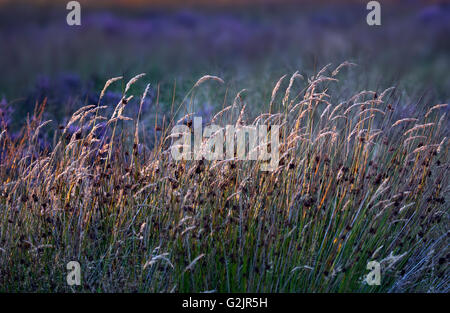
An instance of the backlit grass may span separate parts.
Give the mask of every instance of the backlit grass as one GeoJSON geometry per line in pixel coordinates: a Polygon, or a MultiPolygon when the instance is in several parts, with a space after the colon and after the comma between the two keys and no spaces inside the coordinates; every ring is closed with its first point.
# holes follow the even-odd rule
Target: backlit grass
{"type": "MultiPolygon", "coordinates": [[[[280,165],[275,172],[261,172],[259,161],[172,161],[170,153],[170,130],[182,114],[194,114],[195,95],[207,83],[224,89],[218,82],[202,80],[187,93],[182,103],[172,103],[172,116],[157,125],[148,125],[156,134],[148,146],[141,137],[141,116],[126,116],[130,87],[140,76],[127,83],[121,102],[116,105],[112,116],[103,116],[107,107],[91,104],[78,110],[67,124],[56,131],[52,148],[43,150],[38,143],[39,133],[53,125],[42,120],[45,104],[38,106],[19,138],[13,138],[5,131],[1,132],[0,203],[0,291],[179,292],[332,292],[429,291],[449,292],[448,259],[448,157],[447,120],[443,111],[446,104],[431,106],[407,118],[396,119],[396,104],[392,97],[392,88],[380,93],[363,91],[348,99],[341,99],[328,91],[338,89],[345,76],[339,72],[346,63],[335,69],[325,68],[312,77],[285,76],[276,85],[266,112],[253,119],[247,112],[252,104],[245,101],[245,92],[224,101],[224,108],[214,118],[215,123],[236,125],[258,123],[281,125],[280,165]],[[363,281],[367,263],[373,259],[382,265],[381,286],[369,286],[363,281]],[[66,264],[74,259],[82,265],[82,286],[69,287],[66,283],[66,264]]],[[[107,83],[102,93],[116,81],[112,79],[107,83]]]]}

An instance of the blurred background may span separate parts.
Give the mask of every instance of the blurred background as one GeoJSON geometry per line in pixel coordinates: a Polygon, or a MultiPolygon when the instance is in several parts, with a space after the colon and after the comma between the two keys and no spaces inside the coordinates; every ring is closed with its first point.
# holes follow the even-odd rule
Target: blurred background
{"type": "MultiPolygon", "coordinates": [[[[343,97],[364,89],[379,90],[396,85],[404,116],[417,106],[448,102],[450,95],[450,3],[446,1],[423,1],[415,0],[381,1],[381,26],[367,26],[367,1],[309,1],[193,0],[189,1],[163,0],[150,1],[136,0],[81,1],[81,26],[68,26],[66,22],[66,1],[16,1],[0,0],[0,110],[3,126],[15,129],[24,124],[28,112],[32,111],[36,104],[47,98],[46,117],[58,123],[66,123],[68,115],[84,104],[97,104],[99,93],[106,80],[123,74],[126,79],[143,72],[149,74],[135,90],[142,93],[144,83],[151,83],[152,89],[144,107],[144,119],[150,120],[157,110],[164,114],[169,111],[173,99],[180,101],[200,76],[207,74],[221,76],[226,82],[226,87],[214,85],[198,98],[197,109],[205,116],[211,115],[218,107],[222,107],[226,92],[232,100],[237,92],[244,88],[248,90],[249,102],[254,111],[267,103],[274,85],[280,76],[298,71],[306,77],[311,75],[330,62],[335,66],[346,60],[359,65],[346,71],[338,95],[343,97]]],[[[114,106],[120,99],[123,86],[117,85],[109,91],[103,101],[114,106]]],[[[137,109],[137,102],[129,104],[129,110],[137,109]]]]}

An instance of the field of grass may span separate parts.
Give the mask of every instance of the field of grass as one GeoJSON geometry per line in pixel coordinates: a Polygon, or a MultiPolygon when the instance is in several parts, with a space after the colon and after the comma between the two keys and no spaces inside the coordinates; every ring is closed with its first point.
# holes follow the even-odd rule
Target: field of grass
{"type": "Polygon", "coordinates": [[[0,292],[449,292],[449,137],[450,57],[448,41],[450,6],[383,8],[383,27],[371,28],[365,24],[365,10],[358,4],[317,6],[309,6],[205,9],[169,10],[94,9],[83,11],[83,26],[75,29],[63,24],[66,12],[54,7],[0,7],[0,69],[0,292]],[[280,162],[276,171],[260,171],[262,161],[222,160],[175,161],[171,156],[172,130],[176,124],[189,124],[195,116],[201,116],[207,125],[280,125],[280,162]],[[82,275],[80,287],[67,285],[67,262],[79,261],[82,275]],[[381,264],[381,285],[368,285],[365,281],[370,260],[381,264]]]}
{"type": "MultiPolygon", "coordinates": [[[[130,88],[140,77],[128,81],[121,100],[110,117],[104,115],[105,106],[88,105],[76,111],[67,124],[55,133],[53,149],[41,152],[35,140],[46,124],[41,118],[45,103],[38,107],[20,136],[13,141],[5,130],[1,135],[2,153],[0,175],[2,179],[0,240],[1,244],[0,287],[2,291],[84,291],[197,292],[214,290],[220,292],[441,291],[448,292],[448,213],[445,196],[448,192],[448,144],[444,105],[438,105],[405,119],[395,120],[396,103],[390,88],[381,93],[363,91],[339,103],[328,90],[346,76],[338,72],[348,65],[325,69],[304,80],[297,73],[278,82],[273,91],[268,113],[260,115],[253,121],[247,118],[245,96],[241,93],[213,118],[216,123],[240,125],[244,122],[282,125],[279,168],[272,172],[260,172],[259,161],[172,161],[168,136],[176,121],[168,120],[153,127],[158,130],[151,150],[140,145],[139,117],[124,117],[130,88]],[[65,264],[74,259],[81,263],[83,276],[82,287],[68,287],[65,281],[65,264]],[[382,266],[382,285],[369,286],[363,282],[369,260],[378,260],[382,266]],[[69,133],[70,125],[77,125],[77,132],[69,133]]],[[[186,101],[173,106],[174,110],[188,110],[205,84],[219,84],[214,80],[195,85],[185,96],[186,101]]],[[[102,96],[109,85],[117,82],[115,78],[106,84],[102,96]]]]}

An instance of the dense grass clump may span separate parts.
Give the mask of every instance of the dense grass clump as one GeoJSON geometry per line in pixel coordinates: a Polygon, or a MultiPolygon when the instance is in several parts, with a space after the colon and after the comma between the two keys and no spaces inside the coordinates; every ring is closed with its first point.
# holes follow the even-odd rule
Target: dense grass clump
{"type": "MultiPolygon", "coordinates": [[[[336,78],[344,64],[332,71],[325,68],[306,81],[297,72],[289,80],[284,77],[275,85],[267,112],[250,121],[247,104],[242,92],[213,118],[215,123],[237,125],[259,123],[282,125],[279,168],[272,172],[260,171],[260,161],[173,161],[170,152],[170,132],[177,120],[189,120],[194,113],[195,94],[205,81],[216,77],[206,76],[195,85],[180,104],[173,107],[171,118],[153,126],[155,135],[150,146],[141,139],[140,116],[130,118],[123,115],[130,98],[129,89],[141,76],[136,77],[126,84],[122,98],[109,118],[104,117],[105,106],[88,105],[75,112],[67,124],[56,131],[54,145],[44,150],[38,143],[39,134],[48,123],[42,121],[44,105],[38,107],[19,137],[13,138],[5,131],[1,132],[0,203],[0,291],[179,292],[312,292],[449,291],[448,254],[448,207],[446,203],[449,186],[447,124],[443,104],[426,108],[414,116],[398,119],[391,88],[379,94],[365,90],[346,100],[327,93],[340,85],[336,78]],[[82,285],[70,287],[66,284],[66,264],[74,259],[82,265],[82,285]],[[369,286],[364,281],[367,263],[373,259],[382,265],[381,286],[369,286]],[[305,84],[303,89],[294,92],[296,84],[305,84]],[[180,119],[179,110],[185,110],[187,115],[180,119]],[[127,122],[133,130],[128,137],[127,122]]],[[[107,81],[101,97],[110,85],[120,78],[107,81]]]]}

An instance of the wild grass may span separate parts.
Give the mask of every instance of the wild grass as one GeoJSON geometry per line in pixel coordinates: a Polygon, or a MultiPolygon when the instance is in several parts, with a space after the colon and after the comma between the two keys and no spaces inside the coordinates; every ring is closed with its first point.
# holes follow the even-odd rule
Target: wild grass
{"type": "MultiPolygon", "coordinates": [[[[440,104],[409,118],[396,120],[391,88],[381,93],[364,91],[337,103],[337,97],[328,93],[332,86],[339,86],[338,75],[342,65],[332,71],[327,67],[308,79],[295,72],[290,81],[286,75],[276,84],[267,107],[269,111],[251,120],[247,112],[249,106],[242,92],[214,118],[214,123],[226,124],[263,123],[280,124],[280,166],[273,172],[260,171],[260,161],[173,161],[170,154],[170,131],[184,110],[188,119],[196,112],[192,109],[196,93],[205,84],[224,82],[216,76],[205,76],[199,80],[179,104],[173,103],[173,117],[153,126],[156,134],[152,146],[147,146],[141,138],[139,117],[125,117],[130,88],[142,75],[137,76],[127,83],[121,100],[110,117],[103,116],[107,106],[88,105],[75,112],[67,125],[57,130],[52,148],[43,151],[37,143],[38,134],[49,123],[42,120],[45,104],[38,106],[19,137],[13,139],[6,130],[1,132],[0,203],[0,291],[63,292],[77,291],[92,292],[366,292],[406,291],[449,292],[447,202],[449,188],[447,120],[441,113],[446,104],[440,104]],[[82,268],[82,285],[69,287],[66,283],[66,263],[79,260],[82,268]],[[381,262],[381,286],[369,286],[364,281],[367,263],[373,260],[381,262]],[[128,123],[133,130],[129,132],[120,125],[128,123]],[[69,126],[79,129],[71,134],[69,126]]],[[[118,77],[107,82],[101,94],[112,84],[122,78],[118,77]]]]}

